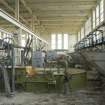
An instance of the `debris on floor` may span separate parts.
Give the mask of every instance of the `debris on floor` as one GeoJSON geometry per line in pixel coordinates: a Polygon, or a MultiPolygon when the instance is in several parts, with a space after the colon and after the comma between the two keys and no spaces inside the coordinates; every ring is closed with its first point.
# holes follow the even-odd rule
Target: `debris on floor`
{"type": "Polygon", "coordinates": [[[95,91],[91,90],[93,91],[85,90],[77,90],[79,91],[70,92],[70,94],[69,95],[57,94],[49,93],[51,94],[41,94],[27,93],[23,92],[21,93],[17,93],[14,97],[8,98],[2,95],[0,97],[0,105],[105,105],[104,97],[103,96],[104,92],[99,91],[95,91]]]}

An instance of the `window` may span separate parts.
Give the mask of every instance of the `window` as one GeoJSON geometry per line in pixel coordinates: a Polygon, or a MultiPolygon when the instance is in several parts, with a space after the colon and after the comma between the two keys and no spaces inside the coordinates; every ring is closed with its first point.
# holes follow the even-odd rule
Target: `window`
{"type": "Polygon", "coordinates": [[[5,33],[3,33],[3,38],[6,38],[7,34],[5,33]]]}
{"type": "Polygon", "coordinates": [[[21,43],[22,47],[25,47],[25,42],[26,44],[25,40],[22,40],[21,43]]]}
{"type": "Polygon", "coordinates": [[[62,49],[62,34],[58,34],[57,37],[57,49],[62,49]]]}
{"type": "Polygon", "coordinates": [[[85,24],[85,35],[86,35],[90,34],[88,33],[91,32],[91,17],[89,17],[85,24]]]}
{"type": "Polygon", "coordinates": [[[97,37],[97,40],[99,40],[102,36],[100,32],[98,30],[96,33],[97,37]]]}
{"type": "Polygon", "coordinates": [[[64,34],[64,49],[68,49],[68,34],[64,34]]]}
{"type": "Polygon", "coordinates": [[[100,25],[99,24],[99,5],[97,5],[96,10],[96,26],[100,25]]]}
{"type": "Polygon", "coordinates": [[[69,51],[72,52],[74,51],[74,46],[76,43],[77,42],[76,35],[70,35],[69,37],[71,41],[69,43],[69,51]]]}
{"type": "Polygon", "coordinates": [[[104,19],[104,0],[101,0],[100,5],[100,21],[101,23],[104,19]]]}
{"type": "MultiPolygon", "coordinates": [[[[91,15],[87,21],[86,20],[85,27],[85,35],[88,35],[90,31],[91,33],[92,29],[96,28],[96,25],[97,27],[100,23],[104,21],[104,13],[105,9],[104,11],[105,6],[104,8],[105,0],[100,0],[100,2],[92,12],[92,18],[91,15]]],[[[80,40],[83,36],[83,27],[80,31],[79,33],[78,31],[78,41],[80,41],[80,40]]],[[[98,35],[97,37],[99,38],[101,36],[98,35]]],[[[94,37],[95,39],[95,36],[94,37]]]]}
{"type": "Polygon", "coordinates": [[[25,47],[26,41],[26,37],[27,36],[23,35],[21,37],[21,46],[24,47],[25,47]]]}
{"type": "Polygon", "coordinates": [[[51,48],[54,49],[68,49],[68,34],[52,34],[51,37],[51,48]]]}
{"type": "MultiPolygon", "coordinates": [[[[7,43],[9,41],[10,43],[10,39],[6,39],[7,43]]],[[[8,33],[6,36],[8,38],[10,38],[8,33]]]]}
{"type": "Polygon", "coordinates": [[[91,21],[91,17],[89,17],[88,22],[88,33],[91,32],[91,27],[92,29],[91,24],[92,24],[91,21]]]}
{"type": "Polygon", "coordinates": [[[93,35],[93,41],[95,44],[96,40],[96,32],[94,32],[93,35]]]}
{"type": "Polygon", "coordinates": [[[52,34],[51,37],[51,43],[52,49],[56,49],[56,34],[52,34]]]}
{"type": "Polygon", "coordinates": [[[89,34],[88,33],[88,21],[86,21],[85,26],[85,35],[89,34]]]}
{"type": "Polygon", "coordinates": [[[78,41],[82,40],[81,39],[81,34],[82,33],[78,32],[78,41]]]}
{"type": "Polygon", "coordinates": [[[84,38],[84,27],[82,27],[81,30],[81,39],[84,38]]]}
{"type": "Polygon", "coordinates": [[[2,33],[0,31],[0,39],[2,39],[2,33]]]}
{"type": "Polygon", "coordinates": [[[96,25],[95,21],[96,17],[95,16],[95,9],[93,12],[93,30],[95,27],[95,23],[96,25]]]}

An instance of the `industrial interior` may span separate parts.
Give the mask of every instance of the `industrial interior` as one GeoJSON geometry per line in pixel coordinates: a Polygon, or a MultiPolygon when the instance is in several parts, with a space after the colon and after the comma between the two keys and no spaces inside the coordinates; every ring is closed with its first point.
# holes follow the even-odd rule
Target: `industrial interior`
{"type": "Polygon", "coordinates": [[[0,0],[0,105],[105,105],[105,0],[0,0]]]}

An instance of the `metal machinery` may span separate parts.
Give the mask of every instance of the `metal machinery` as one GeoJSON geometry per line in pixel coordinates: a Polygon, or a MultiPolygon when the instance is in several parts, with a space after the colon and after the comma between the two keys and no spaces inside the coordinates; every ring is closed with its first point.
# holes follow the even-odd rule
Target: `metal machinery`
{"type": "MultiPolygon", "coordinates": [[[[33,74],[35,75],[28,75],[29,72],[33,70],[30,69],[32,68],[25,67],[20,67],[22,66],[16,67],[14,66],[15,62],[14,57],[14,48],[19,48],[23,49],[23,56],[24,54],[23,61],[24,66],[29,65],[30,65],[29,61],[30,63],[31,55],[29,58],[28,54],[32,51],[31,48],[31,44],[32,40],[30,37],[27,41],[26,46],[24,48],[20,46],[15,46],[15,44],[14,43],[10,43],[3,40],[1,40],[2,43],[6,43],[4,44],[0,44],[1,48],[1,50],[0,52],[2,52],[4,53],[4,57],[2,54],[2,58],[0,60],[1,60],[0,65],[1,70],[0,71],[2,75],[1,76],[0,80],[3,79],[6,93],[9,96],[14,93],[15,87],[15,85],[19,84],[23,85],[23,88],[29,90],[26,88],[32,88],[37,91],[38,91],[38,88],[40,92],[42,89],[44,85],[46,89],[51,87],[51,88],[56,85],[59,91],[61,87],[59,84],[59,83],[62,84],[64,74],[60,73],[59,72],[54,74],[52,68],[57,65],[57,61],[59,64],[60,65],[62,65],[62,61],[63,62],[66,64],[65,61],[67,60],[62,60],[66,58],[64,56],[63,59],[57,59],[49,61],[50,69],[51,67],[50,73],[49,70],[47,72],[47,68],[42,68],[42,73],[41,70],[37,70],[39,71],[33,74]],[[40,88],[38,86],[39,84],[40,88]],[[34,88],[38,87],[37,88],[37,89],[34,88]],[[53,64],[54,62],[54,66],[53,64]],[[28,70],[26,69],[28,68],[28,70]],[[15,71],[16,69],[16,73],[15,71]],[[59,89],[58,87],[59,85],[59,89]],[[4,46],[1,46],[2,45],[4,46]],[[11,61],[13,62],[10,62],[11,61]]],[[[41,38],[36,35],[25,26],[21,23],[19,22],[14,18],[4,11],[0,9],[0,16],[7,21],[11,23],[15,26],[19,28],[19,29],[24,31],[30,35],[34,37],[35,35],[35,39],[40,41],[40,40],[47,45],[47,42],[45,41],[41,38]]],[[[39,49],[42,49],[41,43],[39,43],[37,44],[39,49]]],[[[37,68],[33,68],[35,72],[37,68]]],[[[67,68],[67,65],[65,65],[64,64],[65,68],[67,68]]],[[[11,39],[12,41],[12,38],[11,39]]]]}
{"type": "Polygon", "coordinates": [[[66,67],[68,67],[68,63],[70,59],[69,60],[69,56],[66,55],[68,54],[57,54],[57,51],[52,50],[54,51],[46,51],[48,52],[44,51],[44,52],[40,50],[38,51],[33,52],[32,61],[33,68],[34,67],[38,67],[51,68],[49,69],[54,68],[58,68],[59,69],[61,67],[65,67],[65,62],[67,62],[66,65],[66,67]],[[61,66],[62,65],[64,66],[61,66]]]}
{"type": "Polygon", "coordinates": [[[37,52],[36,50],[33,54],[32,59],[33,72],[36,71],[36,73],[30,77],[28,77],[26,76],[24,80],[24,83],[27,91],[30,91],[28,90],[32,91],[32,90],[36,92],[37,91],[41,88],[40,92],[41,90],[42,92],[45,88],[46,91],[49,91],[53,89],[53,92],[56,91],[56,87],[57,89],[58,90],[63,89],[61,88],[63,87],[58,84],[63,84],[62,81],[63,83],[63,78],[64,72],[65,70],[69,70],[68,69],[67,57],[64,55],[58,56],[56,51],[46,51],[48,52],[39,50],[37,52]],[[40,87],[37,89],[35,88],[40,87]],[[44,52],[44,56],[43,55],[44,52]],[[42,88],[43,86],[43,90],[42,88]]]}
{"type": "MultiPolygon", "coordinates": [[[[32,41],[32,39],[28,38],[27,42],[25,47],[22,47],[15,44],[14,36],[13,35],[15,34],[7,33],[10,34],[11,37],[6,37],[2,39],[0,39],[0,78],[1,76],[0,81],[2,81],[2,88],[5,88],[6,95],[9,96],[13,95],[15,92],[15,83],[16,85],[15,81],[16,77],[15,72],[16,65],[15,60],[15,49],[23,49],[24,53],[23,59],[23,63],[22,64],[26,65],[30,65],[30,62],[29,62],[31,58],[28,57],[28,54],[33,51],[31,51],[31,46],[30,48],[32,41]]],[[[31,54],[30,55],[31,57],[31,54]]]]}
{"type": "Polygon", "coordinates": [[[86,65],[85,66],[90,68],[91,69],[93,68],[97,70],[100,74],[105,76],[105,36],[104,29],[105,23],[102,23],[101,25],[91,32],[84,38],[79,42],[75,45],[75,49],[76,53],[77,54],[83,58],[86,65]]]}
{"type": "Polygon", "coordinates": [[[7,37],[7,38],[2,39],[2,41],[0,38],[0,69],[1,73],[0,71],[1,75],[1,79],[3,79],[5,88],[5,91],[7,96],[12,96],[10,95],[14,94],[15,90],[15,67],[14,69],[15,64],[14,49],[13,42],[14,42],[12,38],[7,37]]]}
{"type": "MultiPolygon", "coordinates": [[[[28,67],[25,67],[27,65],[31,65],[30,61],[31,57],[31,54],[30,53],[32,52],[31,45],[33,37],[32,39],[33,36],[35,40],[35,46],[36,44],[39,46],[40,46],[39,42],[38,44],[36,42],[39,41],[40,41],[46,45],[46,47],[48,43],[44,40],[36,35],[36,34],[31,31],[25,26],[21,23],[17,21],[14,17],[10,16],[9,14],[4,11],[0,9],[0,16],[7,21],[11,23],[18,28],[18,29],[20,33],[20,29],[21,30],[27,33],[27,34],[32,36],[31,38],[29,37],[28,39],[25,47],[23,47],[13,44],[15,43],[10,43],[13,42],[13,39],[8,38],[6,39],[11,41],[5,41],[4,39],[0,40],[0,51],[1,55],[0,60],[0,83],[2,80],[5,87],[5,91],[8,96],[12,96],[10,95],[13,94],[15,90],[15,85],[17,85],[19,79],[19,83],[23,84],[24,86],[26,83],[30,83],[32,82],[31,80],[33,77],[32,78],[27,76],[26,68],[28,67]],[[22,65],[15,66],[17,65],[15,65],[14,54],[15,56],[14,52],[14,48],[24,49],[23,50],[23,58],[22,65]],[[23,66],[24,64],[24,67],[23,66]]],[[[4,30],[3,33],[5,33],[4,30]]],[[[7,33],[6,33],[7,35],[9,34],[7,33]]],[[[4,37],[3,35],[2,39],[4,37]]],[[[0,89],[1,91],[1,86],[0,89]]],[[[21,59],[21,56],[20,57],[21,59]]],[[[38,76],[39,78],[39,75],[38,76]]]]}
{"type": "MultiPolygon", "coordinates": [[[[38,92],[60,92],[62,91],[64,75],[64,70],[67,70],[68,68],[68,56],[60,54],[62,55],[58,56],[55,51],[50,51],[46,53],[48,56],[47,58],[46,56],[47,62],[43,62],[43,63],[47,63],[47,65],[48,66],[44,67],[44,64],[42,68],[36,68],[36,66],[32,68],[31,66],[27,66],[23,67],[22,66],[18,67],[15,67],[15,66],[11,64],[11,62],[7,66],[7,61],[11,61],[5,59],[5,63],[2,63],[0,64],[2,67],[1,71],[5,71],[2,73],[4,77],[5,89],[7,90],[5,90],[8,96],[11,96],[12,92],[14,92],[15,86],[16,84],[16,89],[18,89],[20,88],[25,91],[38,92]],[[14,70],[14,67],[16,71],[14,72],[9,72],[14,70]],[[12,67],[12,65],[13,66],[13,70],[12,67]],[[4,67],[5,69],[2,68],[4,67]],[[11,79],[8,79],[9,78],[11,79]]],[[[10,55],[11,60],[14,61],[14,55],[11,55],[12,54],[14,54],[13,51],[14,48],[21,48],[23,47],[16,46],[12,43],[10,44],[2,40],[1,42],[6,44],[0,44],[3,45],[3,48],[1,46],[1,51],[3,50],[7,52],[8,51],[7,55],[10,55]],[[10,51],[12,53],[9,53],[10,51]]],[[[9,56],[6,56],[6,57],[7,58],[9,56]]],[[[39,54],[39,53],[40,52],[36,53],[39,54]]],[[[4,56],[3,58],[5,58],[4,56]]],[[[2,58],[1,60],[3,60],[2,58]]],[[[37,56],[38,58],[38,55],[37,56]]]]}
{"type": "Polygon", "coordinates": [[[22,55],[22,64],[26,66],[27,65],[31,65],[32,63],[31,64],[32,54],[32,50],[31,46],[33,38],[32,40],[32,35],[30,38],[29,35],[25,46],[23,49],[24,49],[22,55]],[[30,53],[30,57],[29,55],[30,53]]]}
{"type": "MultiPolygon", "coordinates": [[[[27,80],[31,80],[30,77],[26,77],[28,76],[27,72],[27,68],[29,67],[26,67],[33,64],[31,64],[32,60],[32,56],[31,58],[32,52],[31,44],[32,42],[32,38],[28,37],[25,47],[23,47],[19,46],[14,43],[14,38],[12,35],[12,38],[7,37],[2,39],[0,39],[0,82],[3,90],[5,86],[5,89],[6,95],[9,96],[13,95],[15,92],[15,88],[18,89],[18,86],[24,85],[29,81],[27,80]],[[21,51],[23,51],[23,55],[22,64],[18,66],[16,66],[15,59],[15,53],[14,49],[18,49],[16,48],[20,49],[24,49],[21,51]]],[[[1,91],[1,86],[0,89],[1,91]]],[[[31,81],[30,82],[31,84],[31,81]]]]}

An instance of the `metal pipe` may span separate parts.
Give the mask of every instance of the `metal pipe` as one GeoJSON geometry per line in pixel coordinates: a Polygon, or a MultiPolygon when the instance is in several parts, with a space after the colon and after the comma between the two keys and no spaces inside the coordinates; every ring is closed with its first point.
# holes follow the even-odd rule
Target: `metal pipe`
{"type": "Polygon", "coordinates": [[[35,33],[29,30],[31,29],[29,29],[24,25],[17,20],[13,17],[1,9],[0,10],[0,16],[4,19],[8,21],[18,27],[25,31],[34,36],[38,39],[41,40],[47,44],[49,43],[46,41],[34,34],[35,33]]]}

